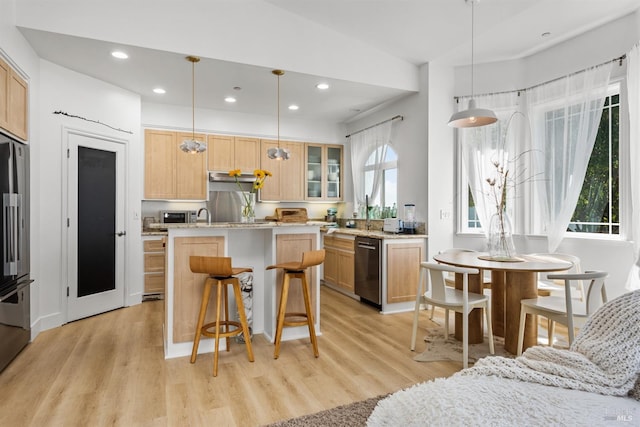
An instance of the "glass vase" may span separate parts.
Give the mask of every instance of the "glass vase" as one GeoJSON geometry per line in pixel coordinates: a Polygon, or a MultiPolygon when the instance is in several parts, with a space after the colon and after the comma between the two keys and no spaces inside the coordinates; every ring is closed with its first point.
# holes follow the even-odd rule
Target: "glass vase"
{"type": "Polygon", "coordinates": [[[511,220],[506,212],[502,211],[503,212],[497,212],[491,217],[489,225],[488,248],[490,259],[496,261],[512,261],[517,260],[515,246],[513,240],[511,220]]]}
{"type": "Polygon", "coordinates": [[[255,223],[255,202],[254,193],[247,193],[243,205],[241,209],[241,223],[255,223]]]}

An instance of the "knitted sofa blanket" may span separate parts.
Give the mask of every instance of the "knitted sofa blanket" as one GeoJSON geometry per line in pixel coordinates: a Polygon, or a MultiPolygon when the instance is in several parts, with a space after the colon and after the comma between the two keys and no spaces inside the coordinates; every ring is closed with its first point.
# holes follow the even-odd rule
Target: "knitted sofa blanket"
{"type": "Polygon", "coordinates": [[[579,333],[569,350],[561,350],[550,347],[532,346],[518,358],[488,357],[480,359],[473,367],[454,374],[458,376],[496,376],[540,384],[615,396],[627,395],[634,385],[640,374],[640,289],[623,295],[607,303],[594,313],[579,333]]]}

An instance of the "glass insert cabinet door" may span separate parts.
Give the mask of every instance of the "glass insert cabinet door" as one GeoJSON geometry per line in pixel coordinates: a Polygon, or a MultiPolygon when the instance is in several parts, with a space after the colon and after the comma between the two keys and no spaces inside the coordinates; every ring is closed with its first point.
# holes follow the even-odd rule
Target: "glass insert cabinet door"
{"type": "Polygon", "coordinates": [[[323,186],[323,153],[322,146],[316,146],[307,144],[306,149],[306,170],[307,175],[306,196],[308,199],[321,198],[325,197],[323,186]]]}
{"type": "Polygon", "coordinates": [[[341,176],[342,154],[342,147],[333,147],[329,146],[325,148],[327,153],[326,174],[327,179],[326,184],[326,197],[330,199],[338,199],[342,197],[341,186],[341,176]]]}
{"type": "Polygon", "coordinates": [[[306,144],[306,200],[342,200],[342,160],[343,146],[321,145],[306,144]]]}

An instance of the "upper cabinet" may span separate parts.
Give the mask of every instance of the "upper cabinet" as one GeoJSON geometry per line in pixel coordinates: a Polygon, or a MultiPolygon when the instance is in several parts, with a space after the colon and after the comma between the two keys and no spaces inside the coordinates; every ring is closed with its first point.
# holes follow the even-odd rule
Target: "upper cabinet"
{"type": "Polygon", "coordinates": [[[277,140],[261,140],[260,154],[261,158],[261,168],[272,172],[272,177],[266,179],[263,187],[260,191],[260,201],[304,201],[304,162],[305,144],[300,142],[284,141],[280,141],[280,147],[290,150],[290,158],[287,160],[281,160],[269,159],[267,155],[267,149],[278,146],[277,140]]]}
{"type": "Polygon", "coordinates": [[[0,127],[8,131],[23,140],[27,140],[28,134],[27,130],[28,128],[28,87],[26,81],[19,76],[7,63],[0,59],[0,127]]]}
{"type": "MultiPolygon", "coordinates": [[[[179,146],[183,139],[191,138],[193,134],[150,129],[145,129],[145,199],[175,200],[206,200],[207,193],[206,154],[192,154],[181,151],[179,146]]],[[[197,133],[195,139],[205,143],[205,136],[197,133]]]]}
{"type": "Polygon", "coordinates": [[[209,171],[225,172],[236,169],[240,169],[244,173],[251,173],[260,168],[260,140],[256,138],[222,135],[208,135],[208,150],[207,154],[209,171]]]}
{"type": "Polygon", "coordinates": [[[342,200],[343,195],[342,182],[343,146],[339,145],[327,145],[305,144],[305,169],[306,173],[305,200],[320,200],[335,201],[342,200]]]}

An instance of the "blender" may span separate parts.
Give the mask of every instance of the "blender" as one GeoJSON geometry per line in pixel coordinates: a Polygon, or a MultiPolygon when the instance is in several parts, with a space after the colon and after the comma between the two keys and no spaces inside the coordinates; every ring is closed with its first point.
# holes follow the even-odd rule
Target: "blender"
{"type": "Polygon", "coordinates": [[[404,234],[415,234],[416,223],[415,214],[415,204],[405,204],[404,207],[403,231],[404,234]]]}

